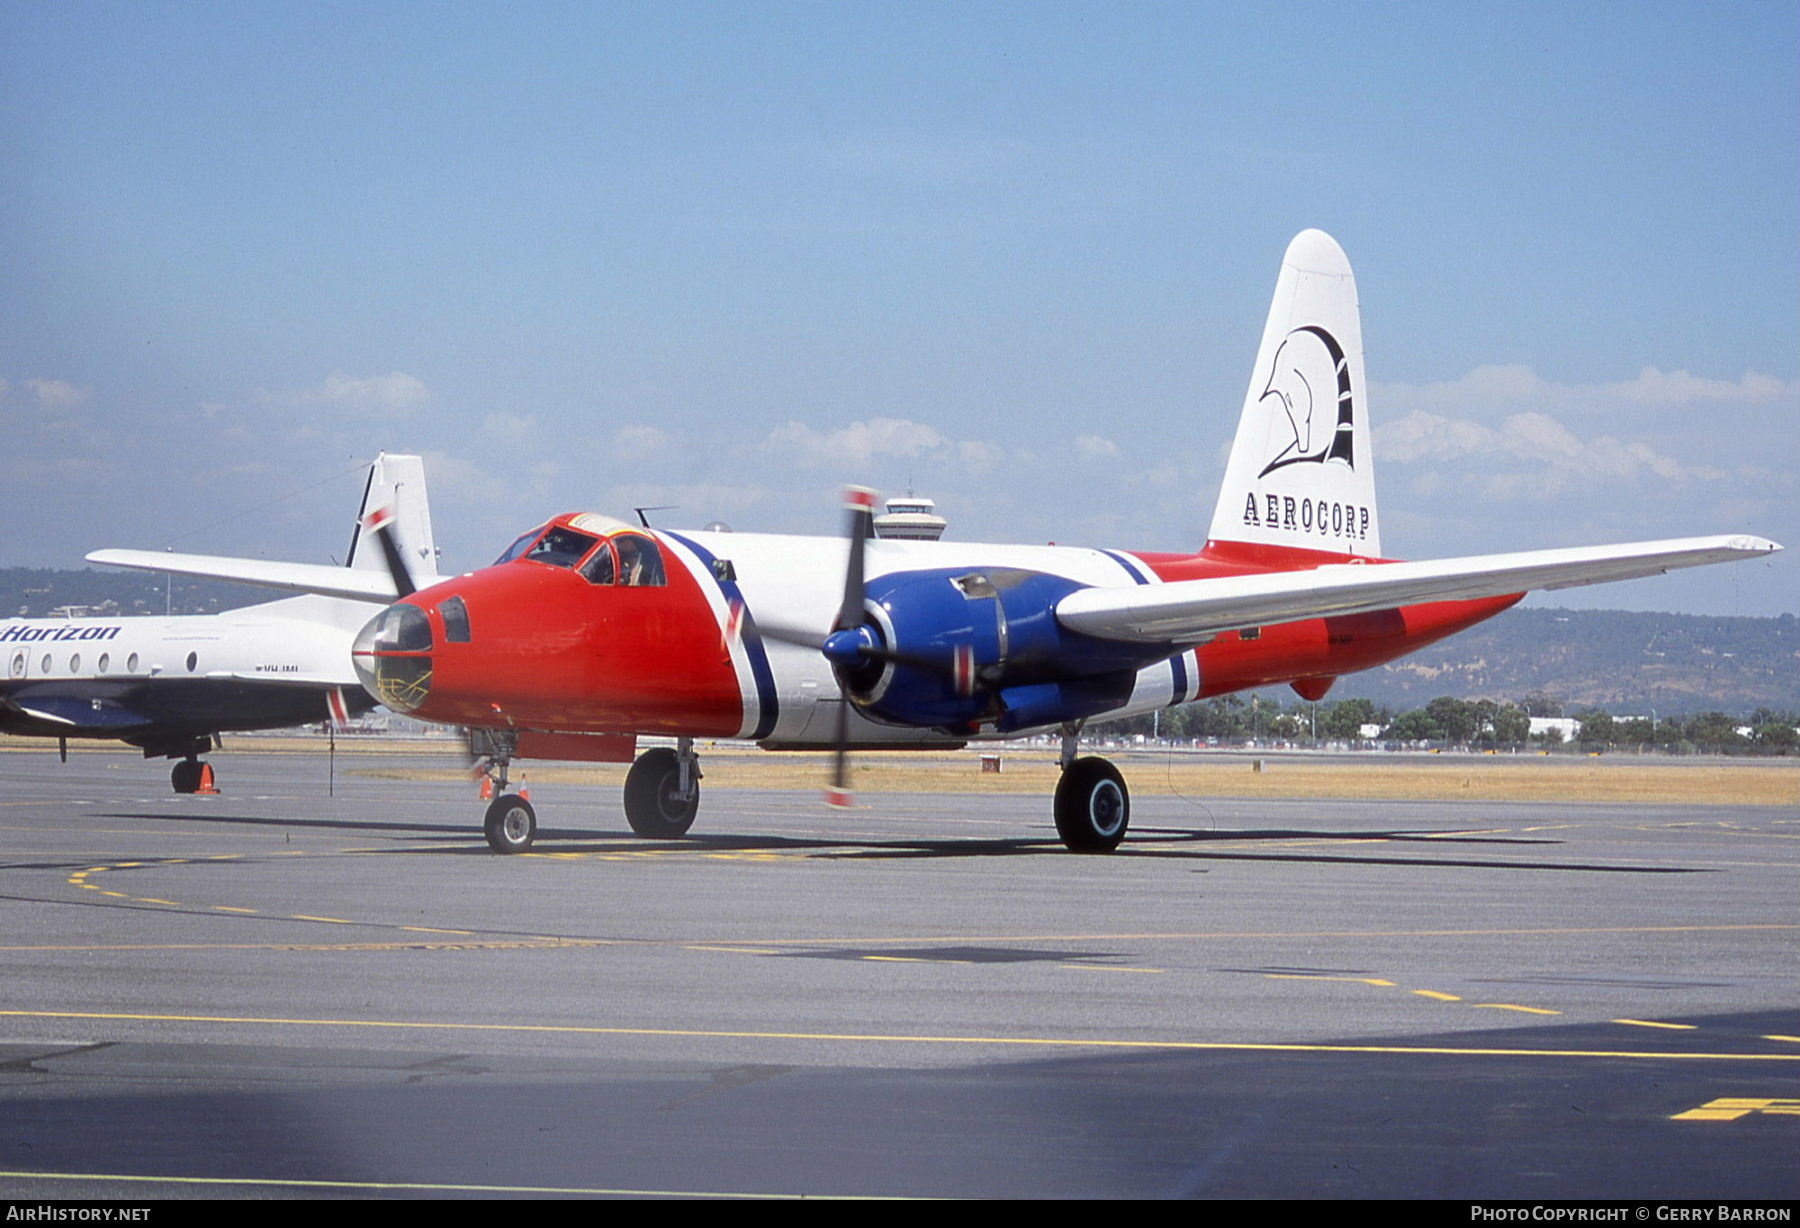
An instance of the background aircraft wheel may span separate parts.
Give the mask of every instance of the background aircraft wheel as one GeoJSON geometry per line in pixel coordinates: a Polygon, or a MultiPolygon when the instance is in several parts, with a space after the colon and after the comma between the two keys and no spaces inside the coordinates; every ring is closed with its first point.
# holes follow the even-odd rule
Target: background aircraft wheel
{"type": "Polygon", "coordinates": [[[174,791],[181,794],[192,794],[198,791],[201,780],[202,764],[194,760],[183,760],[175,763],[171,773],[171,784],[174,791]]]}
{"type": "Polygon", "coordinates": [[[1121,774],[1109,761],[1098,757],[1077,758],[1063,773],[1055,794],[1054,811],[1058,833],[1067,848],[1077,852],[1109,852],[1115,850],[1126,834],[1129,818],[1129,794],[1121,774]]]}
{"type": "Polygon", "coordinates": [[[627,819],[634,833],[642,837],[670,839],[681,837],[689,830],[697,811],[699,790],[697,779],[691,794],[685,799],[679,795],[679,761],[676,752],[669,748],[652,748],[637,758],[629,772],[624,787],[624,806],[627,819]]]}
{"type": "Polygon", "coordinates": [[[519,853],[527,850],[533,843],[537,828],[535,813],[530,803],[520,796],[508,794],[495,799],[490,805],[485,816],[484,829],[487,841],[494,852],[505,854],[519,853]]]}

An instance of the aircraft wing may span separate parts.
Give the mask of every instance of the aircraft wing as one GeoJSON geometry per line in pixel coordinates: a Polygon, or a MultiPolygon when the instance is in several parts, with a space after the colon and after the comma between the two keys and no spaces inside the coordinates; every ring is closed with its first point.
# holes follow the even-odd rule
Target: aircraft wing
{"type": "Polygon", "coordinates": [[[250,670],[230,670],[212,671],[207,674],[207,678],[281,686],[305,687],[317,689],[340,688],[356,688],[361,686],[353,671],[347,665],[342,675],[265,672],[250,670]]]}
{"type": "Polygon", "coordinates": [[[1432,602],[1476,599],[1644,577],[1674,569],[1773,554],[1782,547],[1764,538],[1745,535],[1679,539],[1609,546],[1535,551],[1420,562],[1325,565],[1312,570],[1181,581],[1127,588],[1086,588],[1067,595],[1054,607],[1058,622],[1072,630],[1099,638],[1137,642],[1197,642],[1222,631],[1323,617],[1361,613],[1432,602]]]}
{"type": "Polygon", "coordinates": [[[396,598],[395,586],[386,572],[316,564],[288,563],[249,559],[125,549],[103,549],[86,554],[86,562],[239,582],[266,587],[381,604],[392,603],[396,598]]]}
{"type": "Polygon", "coordinates": [[[120,732],[152,724],[151,719],[111,702],[64,695],[51,696],[13,696],[7,702],[12,708],[30,717],[74,730],[120,732]]]}

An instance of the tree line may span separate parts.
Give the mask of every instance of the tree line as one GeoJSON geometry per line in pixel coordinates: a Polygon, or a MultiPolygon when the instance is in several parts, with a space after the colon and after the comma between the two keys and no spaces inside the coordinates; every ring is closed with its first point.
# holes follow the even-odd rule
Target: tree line
{"type": "Polygon", "coordinates": [[[1285,701],[1256,693],[1227,695],[1109,722],[1103,727],[1109,735],[1218,743],[1285,742],[1300,745],[1420,744],[1476,750],[1654,750],[1670,753],[1800,754],[1800,712],[1758,708],[1746,718],[1712,710],[1685,716],[1614,716],[1599,708],[1567,713],[1576,723],[1572,738],[1554,726],[1531,734],[1532,717],[1564,717],[1563,705],[1553,697],[1537,692],[1513,703],[1439,696],[1422,707],[1398,711],[1359,697],[1332,702],[1285,701]]]}

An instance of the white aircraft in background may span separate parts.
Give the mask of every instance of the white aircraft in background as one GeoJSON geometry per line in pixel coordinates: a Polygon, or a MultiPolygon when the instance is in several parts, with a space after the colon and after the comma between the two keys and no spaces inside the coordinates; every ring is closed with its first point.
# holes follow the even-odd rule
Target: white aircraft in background
{"type": "Polygon", "coordinates": [[[341,723],[373,706],[351,665],[351,641],[369,617],[369,601],[391,601],[397,595],[383,551],[393,539],[408,568],[436,575],[436,561],[422,461],[418,456],[382,454],[372,463],[346,566],[319,568],[345,577],[362,599],[309,594],[205,616],[14,619],[0,620],[0,733],[59,738],[65,755],[69,739],[114,739],[141,748],[145,756],[177,759],[170,778],[177,793],[211,790],[212,769],[199,758],[215,746],[220,732],[288,727],[328,719],[341,723]],[[365,523],[371,511],[392,508],[394,536],[373,534],[365,523]]]}

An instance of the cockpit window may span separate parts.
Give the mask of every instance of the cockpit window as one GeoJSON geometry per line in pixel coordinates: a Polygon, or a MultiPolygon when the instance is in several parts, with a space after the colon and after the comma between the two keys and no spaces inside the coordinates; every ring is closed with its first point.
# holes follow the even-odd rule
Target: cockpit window
{"type": "Polygon", "coordinates": [[[656,543],[650,539],[633,533],[623,533],[612,539],[619,558],[618,583],[629,586],[663,586],[667,584],[661,553],[656,543]]]}
{"type": "Polygon", "coordinates": [[[495,561],[496,566],[510,562],[522,556],[526,550],[539,535],[542,529],[534,529],[518,537],[495,561]]]}
{"type": "Polygon", "coordinates": [[[580,574],[591,583],[597,585],[612,585],[616,577],[616,565],[611,546],[604,542],[580,569],[580,574]]]}
{"type": "Polygon", "coordinates": [[[594,585],[645,586],[665,586],[667,582],[663,558],[656,542],[649,538],[635,533],[620,533],[603,542],[580,569],[580,574],[594,585]]]}
{"type": "Polygon", "coordinates": [[[544,534],[525,556],[528,560],[565,568],[572,567],[581,560],[596,543],[598,538],[564,527],[554,527],[544,534]]]}

